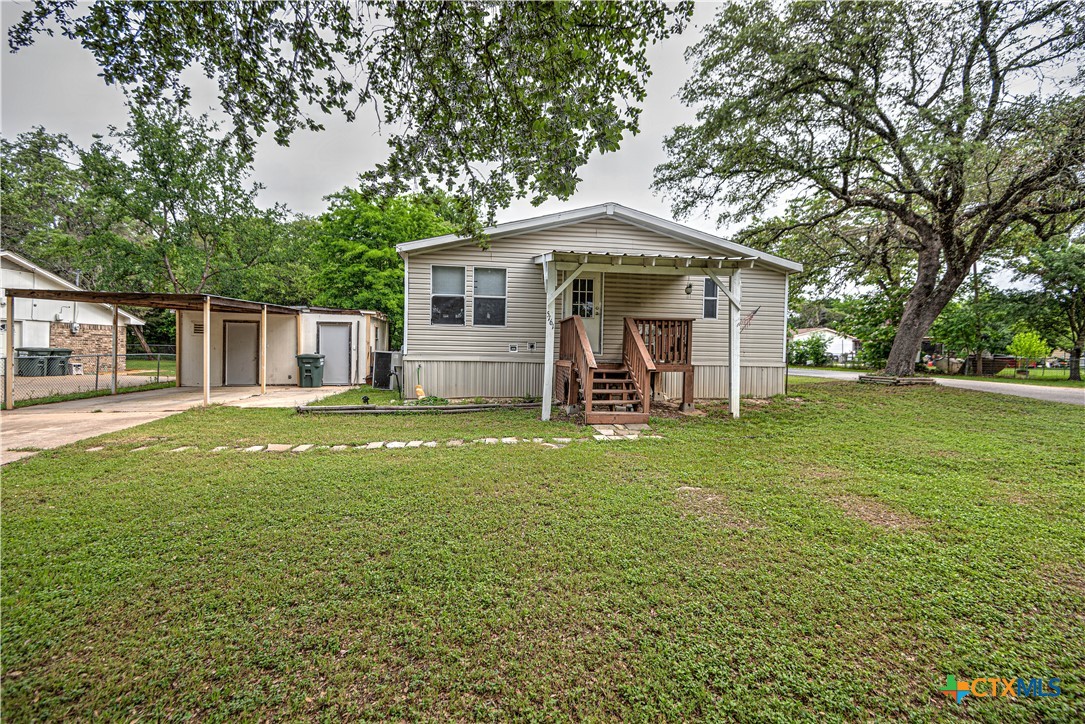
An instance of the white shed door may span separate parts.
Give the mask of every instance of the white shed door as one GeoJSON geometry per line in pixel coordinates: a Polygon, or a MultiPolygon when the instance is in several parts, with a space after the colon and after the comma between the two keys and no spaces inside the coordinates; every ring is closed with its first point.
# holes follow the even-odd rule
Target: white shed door
{"type": "Polygon", "coordinates": [[[339,323],[318,323],[318,353],[325,355],[323,383],[327,385],[347,385],[351,383],[350,330],[352,325],[339,323]]]}
{"type": "Polygon", "coordinates": [[[225,385],[249,386],[258,384],[258,353],[259,331],[258,324],[254,322],[228,322],[224,322],[225,345],[225,385]]]}

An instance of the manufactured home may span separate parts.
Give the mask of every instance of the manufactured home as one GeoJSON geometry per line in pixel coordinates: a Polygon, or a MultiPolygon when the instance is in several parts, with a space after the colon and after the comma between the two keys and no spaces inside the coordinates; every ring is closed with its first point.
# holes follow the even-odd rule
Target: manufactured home
{"type": "Polygon", "coordinates": [[[695,399],[727,398],[737,416],[739,395],[763,397],[785,392],[788,276],[803,269],[800,264],[613,203],[498,225],[486,230],[484,243],[453,235],[402,243],[396,247],[405,262],[404,386],[447,398],[484,397],[542,397],[544,419],[549,419],[552,402],[582,407],[587,422],[646,421],[652,399],[673,398],[690,408],[695,399]]]}

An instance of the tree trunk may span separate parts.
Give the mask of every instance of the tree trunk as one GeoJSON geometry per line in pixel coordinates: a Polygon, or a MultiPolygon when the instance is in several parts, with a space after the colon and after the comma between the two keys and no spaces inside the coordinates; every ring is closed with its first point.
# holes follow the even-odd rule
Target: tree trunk
{"type": "Polygon", "coordinates": [[[913,376],[915,369],[915,360],[921,348],[922,340],[937,317],[952,298],[964,278],[964,272],[957,274],[947,270],[940,280],[938,276],[941,266],[939,248],[933,244],[920,251],[916,282],[908,297],[886,365],[885,374],[896,376],[913,376]]]}
{"type": "Polygon", "coordinates": [[[1069,379],[1075,381],[1082,381],[1080,361],[1083,353],[1083,347],[1079,345],[1072,348],[1069,370],[1069,379]]]}

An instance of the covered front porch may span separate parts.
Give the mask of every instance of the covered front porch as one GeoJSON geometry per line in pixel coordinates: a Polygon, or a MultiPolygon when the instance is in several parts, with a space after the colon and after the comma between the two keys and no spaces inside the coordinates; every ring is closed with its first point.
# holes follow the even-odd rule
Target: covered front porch
{"type": "Polygon", "coordinates": [[[752,267],[755,258],[744,256],[680,256],[660,254],[589,253],[557,250],[535,257],[534,263],[541,267],[546,295],[543,390],[543,420],[550,419],[552,402],[581,407],[587,423],[646,422],[663,375],[673,373],[681,376],[681,409],[692,410],[694,393],[694,356],[728,365],[729,406],[732,416],[739,416],[741,305],[741,269],[752,267]],[[694,345],[694,310],[711,311],[711,323],[726,324],[726,334],[711,334],[694,345]],[[709,287],[717,296],[701,298],[709,287]]]}

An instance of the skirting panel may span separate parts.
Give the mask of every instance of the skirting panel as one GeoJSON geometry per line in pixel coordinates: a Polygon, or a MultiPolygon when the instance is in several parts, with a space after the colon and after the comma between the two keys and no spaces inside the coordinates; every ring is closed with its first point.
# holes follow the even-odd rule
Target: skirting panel
{"type": "MultiPolygon", "coordinates": [[[[416,384],[422,384],[426,394],[448,398],[491,397],[499,398],[538,397],[542,392],[543,364],[530,362],[457,361],[412,361],[404,360],[404,393],[410,397],[416,384]]],[[[768,397],[785,393],[785,367],[743,366],[740,380],[742,395],[750,397],[768,397]]],[[[694,397],[698,399],[728,398],[728,367],[715,365],[695,365],[694,397]]],[[[669,397],[680,398],[682,390],[681,373],[664,373],[657,389],[669,397]]]]}
{"type": "Polygon", "coordinates": [[[416,361],[404,360],[404,395],[412,396],[416,384],[422,384],[426,394],[449,398],[485,397],[510,398],[530,396],[537,397],[542,394],[542,363],[519,362],[440,361],[416,361]]]}

